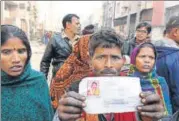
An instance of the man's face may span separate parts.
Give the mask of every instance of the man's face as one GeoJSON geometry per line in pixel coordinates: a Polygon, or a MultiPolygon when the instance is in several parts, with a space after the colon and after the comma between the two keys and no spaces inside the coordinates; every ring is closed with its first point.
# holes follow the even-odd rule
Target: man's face
{"type": "Polygon", "coordinates": [[[71,31],[73,33],[79,35],[81,32],[81,25],[79,19],[75,17],[72,17],[71,23],[68,23],[67,26],[71,31]]]}
{"type": "Polygon", "coordinates": [[[173,30],[173,33],[175,42],[179,45],[179,27],[175,27],[177,28],[173,28],[172,32],[173,30]]]}
{"type": "Polygon", "coordinates": [[[136,39],[139,41],[143,41],[148,37],[148,33],[146,27],[140,27],[142,28],[138,28],[136,31],[136,39]]]}
{"type": "Polygon", "coordinates": [[[107,48],[97,47],[95,50],[94,54],[92,58],[91,63],[94,73],[98,76],[118,76],[120,72],[122,65],[123,67],[124,61],[124,60],[121,54],[121,49],[120,49],[117,47],[111,48],[107,48]]]}

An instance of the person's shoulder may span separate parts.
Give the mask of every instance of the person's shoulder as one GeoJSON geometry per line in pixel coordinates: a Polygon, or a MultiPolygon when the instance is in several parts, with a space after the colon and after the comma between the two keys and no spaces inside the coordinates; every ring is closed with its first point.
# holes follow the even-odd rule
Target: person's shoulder
{"type": "Polygon", "coordinates": [[[166,83],[166,79],[165,78],[161,76],[157,76],[159,83],[166,83]]]}
{"type": "Polygon", "coordinates": [[[157,58],[160,59],[164,57],[166,57],[169,58],[167,57],[172,58],[170,57],[178,58],[179,56],[179,49],[170,47],[158,46],[156,46],[157,54],[157,58]]]}
{"type": "Polygon", "coordinates": [[[44,73],[40,72],[36,70],[32,69],[29,77],[34,80],[44,80],[45,82],[46,79],[44,73]]]}
{"type": "Polygon", "coordinates": [[[136,38],[135,37],[129,40],[127,41],[131,44],[135,44],[136,38]]]}
{"type": "Polygon", "coordinates": [[[152,41],[152,43],[156,46],[164,46],[165,45],[165,41],[163,40],[155,40],[157,41],[152,41]]]}
{"type": "Polygon", "coordinates": [[[89,41],[89,40],[91,36],[91,34],[87,35],[84,35],[79,37],[79,41],[89,41]]]}
{"type": "Polygon", "coordinates": [[[62,34],[58,32],[58,33],[53,34],[53,37],[52,35],[51,40],[54,40],[52,41],[57,40],[61,40],[62,38],[62,34]]]}
{"type": "Polygon", "coordinates": [[[29,83],[30,83],[35,86],[34,87],[34,88],[38,88],[42,90],[40,91],[45,91],[46,90],[47,92],[48,88],[48,84],[45,76],[43,73],[36,70],[32,69],[31,74],[30,72],[29,83]]]}
{"type": "Polygon", "coordinates": [[[77,41],[78,45],[79,46],[83,46],[81,47],[88,45],[88,43],[90,39],[91,35],[84,35],[80,37],[78,43],[77,41]]]}

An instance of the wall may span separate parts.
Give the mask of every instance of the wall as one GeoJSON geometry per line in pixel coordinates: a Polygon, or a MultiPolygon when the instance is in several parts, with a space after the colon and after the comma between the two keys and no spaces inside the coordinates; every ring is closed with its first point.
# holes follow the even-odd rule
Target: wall
{"type": "Polygon", "coordinates": [[[164,14],[165,10],[164,5],[164,1],[154,1],[153,4],[153,9],[152,22],[152,26],[159,26],[164,25],[164,18],[165,20],[164,14]]]}
{"type": "Polygon", "coordinates": [[[163,38],[163,32],[165,28],[164,26],[157,26],[159,27],[154,27],[152,28],[151,37],[152,41],[154,41],[159,40],[163,38]]]}
{"type": "Polygon", "coordinates": [[[178,5],[177,5],[170,7],[166,8],[165,19],[165,23],[167,23],[170,17],[175,15],[179,15],[179,2],[178,5]]]}

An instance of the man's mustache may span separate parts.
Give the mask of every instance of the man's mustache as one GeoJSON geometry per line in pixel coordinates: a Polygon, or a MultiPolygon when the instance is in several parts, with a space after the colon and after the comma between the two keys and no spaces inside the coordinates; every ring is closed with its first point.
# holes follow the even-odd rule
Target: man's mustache
{"type": "Polygon", "coordinates": [[[107,69],[109,68],[102,70],[98,73],[105,75],[103,74],[113,74],[115,75],[119,72],[117,70],[113,69],[107,69]]]}

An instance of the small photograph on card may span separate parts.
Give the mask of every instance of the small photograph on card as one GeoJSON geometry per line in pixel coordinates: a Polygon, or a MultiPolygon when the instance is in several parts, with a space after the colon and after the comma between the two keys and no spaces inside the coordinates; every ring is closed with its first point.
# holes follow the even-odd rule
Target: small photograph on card
{"type": "Polygon", "coordinates": [[[93,81],[95,80],[88,80],[87,87],[87,96],[99,96],[100,94],[99,81],[97,80],[93,81]]]}

